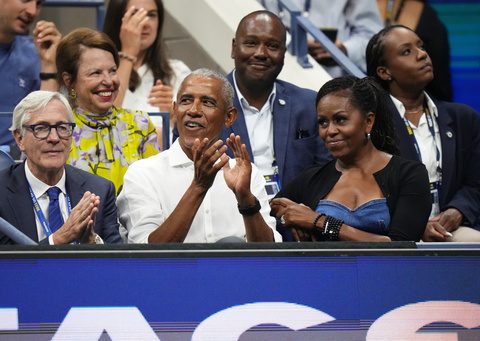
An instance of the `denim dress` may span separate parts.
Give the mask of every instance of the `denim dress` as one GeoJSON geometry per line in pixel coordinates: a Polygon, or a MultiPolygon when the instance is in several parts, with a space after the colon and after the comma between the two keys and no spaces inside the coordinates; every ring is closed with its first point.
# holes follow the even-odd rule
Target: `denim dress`
{"type": "Polygon", "coordinates": [[[335,217],[335,218],[343,220],[344,224],[348,225],[355,228],[363,231],[380,235],[387,235],[390,222],[390,214],[385,197],[371,200],[353,209],[351,209],[339,203],[328,200],[320,200],[316,208],[316,212],[335,217]]]}

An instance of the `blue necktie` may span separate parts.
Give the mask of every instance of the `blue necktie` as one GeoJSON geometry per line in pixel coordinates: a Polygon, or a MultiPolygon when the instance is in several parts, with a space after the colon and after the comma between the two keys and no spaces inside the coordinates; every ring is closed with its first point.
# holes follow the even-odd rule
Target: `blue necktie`
{"type": "Polygon", "coordinates": [[[60,208],[58,198],[61,191],[58,187],[52,187],[47,190],[47,194],[49,198],[48,214],[49,220],[49,226],[52,233],[53,233],[57,230],[62,226],[64,222],[60,208]]]}

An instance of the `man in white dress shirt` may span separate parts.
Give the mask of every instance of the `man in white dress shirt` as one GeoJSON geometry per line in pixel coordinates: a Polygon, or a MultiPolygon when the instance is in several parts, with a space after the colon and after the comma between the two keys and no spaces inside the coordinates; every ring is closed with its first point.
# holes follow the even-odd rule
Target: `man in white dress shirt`
{"type": "Polygon", "coordinates": [[[129,167],[124,179],[124,185],[117,201],[120,222],[127,230],[127,239],[129,243],[214,242],[231,237],[248,241],[281,241],[281,237],[275,229],[275,220],[269,215],[270,209],[264,187],[265,183],[263,177],[251,163],[245,145],[241,143],[239,136],[231,135],[226,142],[218,139],[224,126],[230,126],[235,121],[237,112],[232,103],[233,89],[225,77],[211,70],[199,69],[187,76],[180,87],[174,107],[179,136],[170,149],[150,158],[136,162],[129,167]],[[226,155],[227,147],[232,149],[235,159],[231,159],[226,155]]]}

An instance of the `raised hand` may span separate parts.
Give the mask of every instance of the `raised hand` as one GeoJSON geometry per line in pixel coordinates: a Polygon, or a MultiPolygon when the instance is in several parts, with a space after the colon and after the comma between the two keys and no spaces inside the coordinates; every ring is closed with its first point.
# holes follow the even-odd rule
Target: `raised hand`
{"type": "Polygon", "coordinates": [[[56,53],[57,47],[62,37],[60,33],[53,22],[43,21],[45,20],[41,20],[37,22],[33,31],[34,43],[41,62],[41,72],[56,72],[56,67],[55,63],[56,53]]]}
{"type": "Polygon", "coordinates": [[[200,187],[206,192],[212,185],[217,173],[224,165],[228,163],[229,158],[226,154],[227,147],[221,139],[212,144],[210,142],[208,138],[204,138],[201,142],[198,138],[194,140],[193,148],[194,176],[193,183],[200,187]]]}
{"type": "Polygon", "coordinates": [[[252,167],[249,155],[245,145],[241,143],[241,138],[237,134],[236,136],[232,133],[226,141],[229,148],[232,149],[236,162],[235,166],[232,169],[227,162],[224,166],[224,174],[225,180],[228,186],[235,194],[240,205],[242,206],[243,199],[249,199],[246,197],[252,196],[250,189],[252,167]]]}
{"type": "Polygon", "coordinates": [[[140,52],[141,36],[142,31],[143,27],[149,19],[147,15],[147,11],[142,8],[136,8],[135,6],[131,6],[125,13],[122,19],[122,23],[119,36],[122,48],[122,52],[128,55],[136,58],[140,52]]]}
{"type": "Polygon", "coordinates": [[[161,112],[171,112],[172,108],[173,96],[173,91],[172,87],[168,85],[164,85],[161,80],[157,80],[155,84],[152,88],[149,95],[149,104],[153,106],[158,107],[161,112]]]}

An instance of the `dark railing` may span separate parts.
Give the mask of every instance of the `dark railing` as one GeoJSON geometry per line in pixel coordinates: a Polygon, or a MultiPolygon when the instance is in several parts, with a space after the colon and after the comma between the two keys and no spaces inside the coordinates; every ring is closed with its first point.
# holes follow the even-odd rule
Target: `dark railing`
{"type": "Polygon", "coordinates": [[[313,67],[308,60],[307,34],[309,34],[324,47],[324,48],[344,71],[349,74],[361,78],[365,77],[364,72],[349,59],[329,38],[306,17],[302,13],[302,9],[290,0],[279,0],[280,9],[286,11],[290,14],[290,26],[291,42],[289,48],[290,54],[297,56],[297,60],[300,65],[305,68],[313,67]]]}
{"type": "Polygon", "coordinates": [[[162,142],[163,150],[169,149],[170,145],[170,113],[168,112],[148,112],[149,116],[160,117],[162,118],[162,142]]]}

